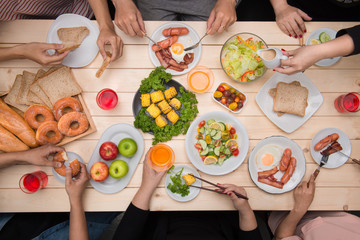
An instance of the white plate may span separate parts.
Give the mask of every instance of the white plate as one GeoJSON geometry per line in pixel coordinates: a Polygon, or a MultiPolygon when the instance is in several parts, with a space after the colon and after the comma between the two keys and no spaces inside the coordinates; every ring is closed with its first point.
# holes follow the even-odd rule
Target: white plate
{"type": "Polygon", "coordinates": [[[243,162],[248,152],[249,146],[249,140],[248,135],[246,129],[242,123],[235,117],[229,113],[225,112],[211,112],[203,115],[194,120],[189,128],[185,138],[185,142],[186,152],[189,159],[194,166],[199,170],[210,175],[224,175],[229,173],[237,169],[243,162]],[[194,146],[197,141],[196,137],[198,124],[203,120],[207,121],[207,120],[211,119],[222,122],[226,124],[229,123],[233,127],[234,127],[238,136],[237,140],[239,147],[239,156],[233,156],[228,159],[224,161],[222,165],[215,164],[205,165],[202,160],[197,150],[194,146]]]}
{"type": "MultiPolygon", "coordinates": [[[[292,140],[286,137],[282,136],[272,136],[263,139],[254,147],[250,153],[248,163],[249,171],[252,181],[261,189],[269,193],[275,194],[279,194],[287,192],[292,190],[301,182],[306,170],[306,160],[304,154],[302,150],[298,144],[292,140]],[[256,164],[255,157],[258,151],[264,146],[269,144],[273,144],[278,145],[284,148],[284,150],[289,147],[292,151],[292,156],[296,158],[297,161],[295,170],[292,177],[290,179],[285,185],[284,183],[283,190],[260,182],[258,182],[258,170],[256,164]]],[[[273,176],[280,181],[281,178],[284,173],[279,171],[273,176]]]]}
{"type": "MultiPolygon", "coordinates": [[[[165,183],[165,188],[169,196],[173,199],[180,202],[185,202],[193,200],[199,193],[201,189],[191,187],[190,185],[189,189],[190,191],[189,195],[183,197],[179,194],[175,193],[172,193],[167,187],[169,183],[172,183],[170,176],[173,176],[183,168],[184,168],[181,176],[191,173],[196,176],[200,177],[199,173],[192,167],[187,165],[174,165],[174,167],[171,174],[166,174],[165,183]]],[[[201,180],[197,179],[196,180],[192,185],[196,186],[201,187],[201,180]]],[[[182,179],[182,183],[185,184],[185,183],[184,179],[180,178],[182,179]]]]}
{"type": "MultiPolygon", "coordinates": [[[[348,137],[344,132],[339,129],[335,128],[327,128],[320,130],[313,138],[310,146],[311,150],[311,154],[314,160],[319,165],[322,157],[323,156],[319,153],[323,150],[325,150],[325,148],[320,151],[316,151],[314,150],[314,146],[321,140],[327,136],[332,134],[335,133],[339,134],[339,138],[337,141],[339,142],[343,149],[344,150],[340,151],[349,156],[351,155],[351,143],[348,137]]],[[[347,162],[348,158],[344,156],[340,153],[334,153],[329,156],[328,161],[323,167],[326,168],[337,168],[341,166],[347,162]]]]}
{"type": "MultiPolygon", "coordinates": [[[[327,28],[319,28],[311,33],[307,39],[306,44],[307,45],[311,45],[311,39],[319,39],[319,35],[323,32],[326,32],[332,38],[330,39],[335,39],[336,37],[337,31],[333,30],[335,29],[327,28]]],[[[335,57],[333,58],[323,59],[315,63],[315,65],[320,66],[330,66],[334,64],[339,61],[341,57],[335,57]]]]}
{"type": "Polygon", "coordinates": [[[294,131],[301,126],[316,112],[323,102],[323,98],[321,94],[315,85],[302,73],[298,73],[290,76],[283,74],[275,73],[263,86],[260,90],[256,96],[256,101],[259,106],[266,116],[276,125],[285,132],[290,133],[294,131]],[[307,88],[309,92],[308,97],[308,105],[306,109],[305,116],[303,117],[291,114],[285,114],[279,117],[273,110],[273,98],[269,95],[268,91],[272,88],[276,88],[278,82],[284,82],[289,83],[294,81],[299,81],[302,86],[307,88]]]}
{"type": "MultiPolygon", "coordinates": [[[[169,38],[164,36],[163,37],[162,31],[165,29],[170,28],[181,27],[185,27],[189,29],[189,33],[184,36],[189,36],[192,42],[192,44],[190,45],[197,43],[200,39],[196,31],[191,27],[183,23],[179,22],[170,22],[162,25],[156,29],[153,33],[151,37],[153,40],[158,42],[167,38],[169,38]]],[[[188,72],[194,67],[197,65],[200,59],[202,46],[200,42],[198,47],[192,50],[194,53],[194,59],[192,63],[188,65],[188,68],[181,72],[175,71],[170,69],[166,69],[166,72],[170,73],[173,75],[180,75],[184,74],[188,72]]],[[[155,54],[155,53],[152,49],[153,42],[149,41],[149,55],[152,62],[155,66],[161,66],[161,65],[155,54]]]]}
{"type": "MultiPolygon", "coordinates": [[[[83,160],[78,154],[73,152],[68,152],[68,151],[66,152],[68,157],[69,161],[67,161],[67,162],[71,161],[75,159],[78,159],[78,161],[85,164],[83,160]]],[[[60,183],[65,184],[65,177],[60,175],[56,172],[54,168],[52,168],[53,176],[54,174],[55,179],[59,181],[60,183]]]]}
{"type": "Polygon", "coordinates": [[[104,193],[115,193],[120,191],[127,186],[132,177],[139,162],[143,154],[144,150],[144,140],[141,133],[131,125],[123,123],[119,123],[111,126],[105,130],[100,139],[91,157],[87,166],[88,172],[90,173],[91,166],[96,162],[105,162],[109,166],[114,161],[106,161],[101,158],[99,153],[99,149],[102,143],[109,141],[113,142],[117,145],[122,139],[127,138],[132,138],[137,144],[137,152],[131,157],[124,157],[119,153],[115,160],[123,160],[128,163],[129,169],[128,174],[124,177],[119,179],[115,179],[110,176],[103,182],[97,182],[92,179],[90,180],[90,184],[98,191],[104,193]]]}
{"type": "MultiPolygon", "coordinates": [[[[56,31],[60,28],[76,27],[85,26],[89,29],[90,32],[88,36],[86,36],[80,46],[76,49],[70,52],[67,57],[63,60],[62,64],[66,66],[75,68],[79,67],[83,67],[91,63],[97,55],[99,50],[96,42],[99,34],[99,30],[96,24],[92,23],[88,18],[75,14],[63,14],[58,16],[51,26],[48,32],[47,39],[47,43],[62,43],[59,39],[56,31]]],[[[49,55],[54,53],[54,51],[49,51],[49,55]]]]}

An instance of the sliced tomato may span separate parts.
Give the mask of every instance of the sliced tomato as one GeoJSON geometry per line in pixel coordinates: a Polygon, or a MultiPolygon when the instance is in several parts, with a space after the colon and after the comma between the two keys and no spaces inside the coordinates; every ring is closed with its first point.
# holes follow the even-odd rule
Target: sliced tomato
{"type": "Polygon", "coordinates": [[[236,150],[232,151],[232,153],[234,156],[238,156],[239,154],[239,149],[234,149],[236,150]]]}
{"type": "Polygon", "coordinates": [[[231,135],[232,134],[235,134],[236,132],[235,128],[232,127],[230,130],[231,135]]]}
{"type": "Polygon", "coordinates": [[[236,144],[234,144],[229,147],[230,149],[230,151],[236,151],[234,150],[238,149],[238,145],[236,144]]]}
{"type": "Polygon", "coordinates": [[[203,135],[202,134],[198,134],[196,137],[197,140],[202,139],[203,139],[203,135]]]}
{"type": "Polygon", "coordinates": [[[207,156],[205,156],[201,156],[202,160],[203,162],[206,157],[207,156]]]}
{"type": "Polygon", "coordinates": [[[219,139],[215,141],[214,145],[215,147],[219,147],[221,144],[221,140],[219,139]]]}
{"type": "Polygon", "coordinates": [[[204,120],[200,122],[198,126],[199,126],[199,128],[203,127],[205,124],[205,120],[204,120]]]}
{"type": "Polygon", "coordinates": [[[198,143],[197,143],[194,145],[196,149],[201,150],[202,148],[200,144],[198,143]]]}

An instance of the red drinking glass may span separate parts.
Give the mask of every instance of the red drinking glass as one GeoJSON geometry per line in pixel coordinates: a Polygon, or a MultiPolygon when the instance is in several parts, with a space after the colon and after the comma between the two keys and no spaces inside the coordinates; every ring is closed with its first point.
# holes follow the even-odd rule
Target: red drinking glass
{"type": "Polygon", "coordinates": [[[105,110],[110,110],[114,108],[117,105],[118,101],[118,97],[116,93],[116,92],[111,89],[110,89],[107,88],[102,90],[97,94],[96,101],[99,107],[105,110]]]}
{"type": "Polygon", "coordinates": [[[40,189],[44,188],[47,185],[48,181],[48,177],[46,173],[42,171],[38,171],[30,173],[29,173],[22,176],[19,182],[20,189],[25,193],[32,194],[30,193],[34,193],[40,189]]]}
{"type": "Polygon", "coordinates": [[[334,104],[334,105],[338,112],[342,113],[349,112],[356,112],[360,110],[360,97],[359,93],[353,92],[350,93],[341,95],[335,99],[334,104]]]}

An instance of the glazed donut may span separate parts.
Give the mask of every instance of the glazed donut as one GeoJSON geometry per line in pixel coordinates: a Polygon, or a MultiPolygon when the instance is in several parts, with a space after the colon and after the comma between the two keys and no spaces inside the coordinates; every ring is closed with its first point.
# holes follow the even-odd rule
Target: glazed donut
{"type": "Polygon", "coordinates": [[[37,129],[36,134],[36,140],[40,145],[44,145],[48,143],[55,144],[59,143],[62,140],[63,136],[58,129],[58,125],[56,121],[49,121],[41,124],[39,128],[37,129]]]}
{"type": "MultiPolygon", "coordinates": [[[[66,152],[64,151],[63,151],[56,153],[54,156],[53,161],[59,162],[61,163],[61,167],[54,167],[54,169],[59,175],[64,176],[65,176],[66,172],[66,166],[64,165],[65,161],[67,161],[69,160],[66,152]]],[[[75,159],[71,161],[69,161],[69,165],[72,170],[72,176],[76,176],[80,171],[80,164],[78,160],[79,159],[75,159]]]]}
{"type": "Polygon", "coordinates": [[[54,115],[56,120],[59,121],[60,118],[65,114],[64,110],[67,109],[71,109],[70,113],[71,112],[80,112],[82,111],[82,107],[79,101],[76,99],[72,97],[66,97],[59,100],[54,104],[53,109],[54,115]]]}
{"type": "Polygon", "coordinates": [[[27,108],[27,109],[24,114],[24,118],[31,128],[36,129],[38,129],[41,124],[48,121],[53,121],[55,120],[53,114],[49,108],[43,105],[38,104],[34,104],[27,108]]]}
{"type": "Polygon", "coordinates": [[[66,114],[61,117],[58,123],[58,128],[61,133],[66,136],[76,136],[86,131],[89,127],[89,123],[85,114],[80,112],[71,112],[66,114]],[[75,122],[78,126],[73,127],[70,125],[74,124],[75,122]]]}

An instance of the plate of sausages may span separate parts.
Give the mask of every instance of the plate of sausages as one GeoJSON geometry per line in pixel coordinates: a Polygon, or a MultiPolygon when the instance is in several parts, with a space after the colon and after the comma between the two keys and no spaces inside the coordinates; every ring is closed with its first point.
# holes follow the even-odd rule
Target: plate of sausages
{"type": "Polygon", "coordinates": [[[152,62],[155,66],[164,66],[167,72],[173,75],[180,75],[189,72],[192,68],[198,64],[201,54],[201,44],[195,49],[188,51],[184,51],[184,49],[197,43],[200,39],[195,30],[186,24],[178,22],[169,22],[158,27],[153,33],[151,37],[155,42],[156,40],[160,48],[152,42],[149,42],[149,55],[152,62]]]}
{"type": "Polygon", "coordinates": [[[292,190],[301,182],[306,170],[306,160],[303,151],[297,143],[287,137],[281,136],[271,136],[262,140],[254,147],[250,153],[248,162],[249,172],[252,180],[258,187],[266,192],[273,194],[281,194],[292,190]]]}
{"type": "MultiPolygon", "coordinates": [[[[326,128],[319,131],[313,138],[310,146],[311,150],[311,154],[314,160],[319,165],[322,157],[322,153],[331,143],[338,142],[341,148],[341,152],[349,156],[351,155],[351,143],[349,137],[344,132],[339,129],[335,128],[326,128]]],[[[331,152],[329,156],[328,162],[322,167],[327,168],[337,168],[341,166],[347,162],[348,158],[340,153],[336,152],[331,152]]]]}

